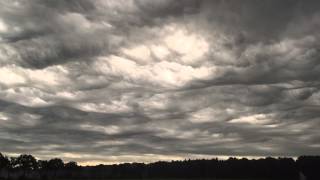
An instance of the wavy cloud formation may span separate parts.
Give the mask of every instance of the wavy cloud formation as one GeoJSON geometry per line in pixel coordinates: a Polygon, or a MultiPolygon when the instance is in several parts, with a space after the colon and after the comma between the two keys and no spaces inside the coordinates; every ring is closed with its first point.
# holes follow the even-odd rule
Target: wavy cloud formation
{"type": "Polygon", "coordinates": [[[296,0],[284,1],[272,0],[263,2],[255,0],[244,1],[166,0],[153,1],[143,0],[98,0],[94,1],[76,0],[2,0],[0,6],[0,151],[10,154],[31,153],[42,159],[57,156],[83,163],[149,161],[218,156],[296,156],[304,154],[317,154],[320,150],[319,116],[320,96],[320,43],[320,35],[318,31],[320,24],[320,4],[317,0],[304,2],[296,0]]]}

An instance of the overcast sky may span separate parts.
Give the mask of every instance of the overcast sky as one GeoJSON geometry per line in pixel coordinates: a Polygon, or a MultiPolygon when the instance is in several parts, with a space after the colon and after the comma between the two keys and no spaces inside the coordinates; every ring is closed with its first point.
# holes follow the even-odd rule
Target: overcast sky
{"type": "Polygon", "coordinates": [[[211,0],[73,0],[0,0],[0,152],[10,155],[25,153],[32,154],[41,159],[59,157],[67,161],[73,160],[85,164],[129,162],[135,161],[146,162],[161,160],[222,156],[293,156],[318,154],[320,149],[320,1],[284,0],[241,0],[233,1],[211,0]]]}

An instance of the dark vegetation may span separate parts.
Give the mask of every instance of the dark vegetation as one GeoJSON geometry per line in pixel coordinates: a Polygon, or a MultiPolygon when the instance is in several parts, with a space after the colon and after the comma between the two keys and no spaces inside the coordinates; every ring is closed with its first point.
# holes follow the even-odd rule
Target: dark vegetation
{"type": "Polygon", "coordinates": [[[303,175],[309,180],[320,180],[320,156],[301,156],[296,161],[291,158],[272,158],[270,157],[254,160],[230,158],[226,160],[210,159],[212,160],[191,160],[164,162],[157,162],[148,164],[140,163],[127,163],[115,165],[79,166],[74,162],[65,163],[60,159],[57,158],[49,160],[38,160],[31,155],[21,155],[18,157],[10,157],[5,156],[0,153],[0,179],[91,179],[169,179],[247,179],[274,179],[289,180],[304,179],[303,175]]]}

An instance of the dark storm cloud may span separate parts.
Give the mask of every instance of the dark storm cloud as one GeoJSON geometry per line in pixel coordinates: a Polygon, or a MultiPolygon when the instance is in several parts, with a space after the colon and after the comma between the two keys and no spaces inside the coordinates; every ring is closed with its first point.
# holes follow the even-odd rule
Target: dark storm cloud
{"type": "Polygon", "coordinates": [[[162,0],[158,1],[138,0],[96,1],[62,0],[0,1],[0,141],[1,151],[12,154],[30,153],[44,159],[56,156],[85,163],[147,161],[193,157],[209,157],[217,155],[266,156],[272,155],[295,156],[306,154],[317,154],[320,147],[319,141],[320,87],[319,45],[320,5],[319,1],[278,0],[264,1],[253,0],[245,1],[204,1],[188,0],[184,1],[162,0]]]}
{"type": "Polygon", "coordinates": [[[160,19],[169,16],[183,15],[186,8],[193,9],[197,8],[195,1],[177,2],[171,1],[158,1],[155,4],[148,1],[127,2],[111,2],[95,1],[91,2],[85,1],[38,1],[34,0],[26,1],[2,2],[3,10],[1,13],[2,20],[9,25],[9,32],[3,33],[3,41],[11,45],[18,53],[13,57],[15,61],[24,67],[33,68],[44,68],[51,65],[58,64],[62,64],[71,61],[77,61],[82,60],[87,61],[96,56],[103,54],[115,53],[115,48],[125,44],[125,36],[131,33],[130,29],[139,26],[149,25],[142,23],[148,23],[151,25],[157,25],[154,19],[160,19]]]}

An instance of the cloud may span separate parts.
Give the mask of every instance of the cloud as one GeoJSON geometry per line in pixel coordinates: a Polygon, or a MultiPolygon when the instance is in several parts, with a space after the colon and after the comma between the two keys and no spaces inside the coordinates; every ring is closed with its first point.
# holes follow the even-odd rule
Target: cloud
{"type": "Polygon", "coordinates": [[[9,154],[30,153],[42,159],[47,159],[55,156],[85,164],[141,161],[148,162],[160,160],[224,156],[296,156],[304,154],[317,154],[319,150],[319,122],[320,86],[318,76],[320,72],[319,60],[319,3],[315,1],[272,1],[262,2],[254,0],[232,2],[224,1],[188,0],[182,1],[162,0],[156,1],[134,0],[127,1],[43,0],[5,1],[0,2],[0,143],[1,151],[9,154]]]}

